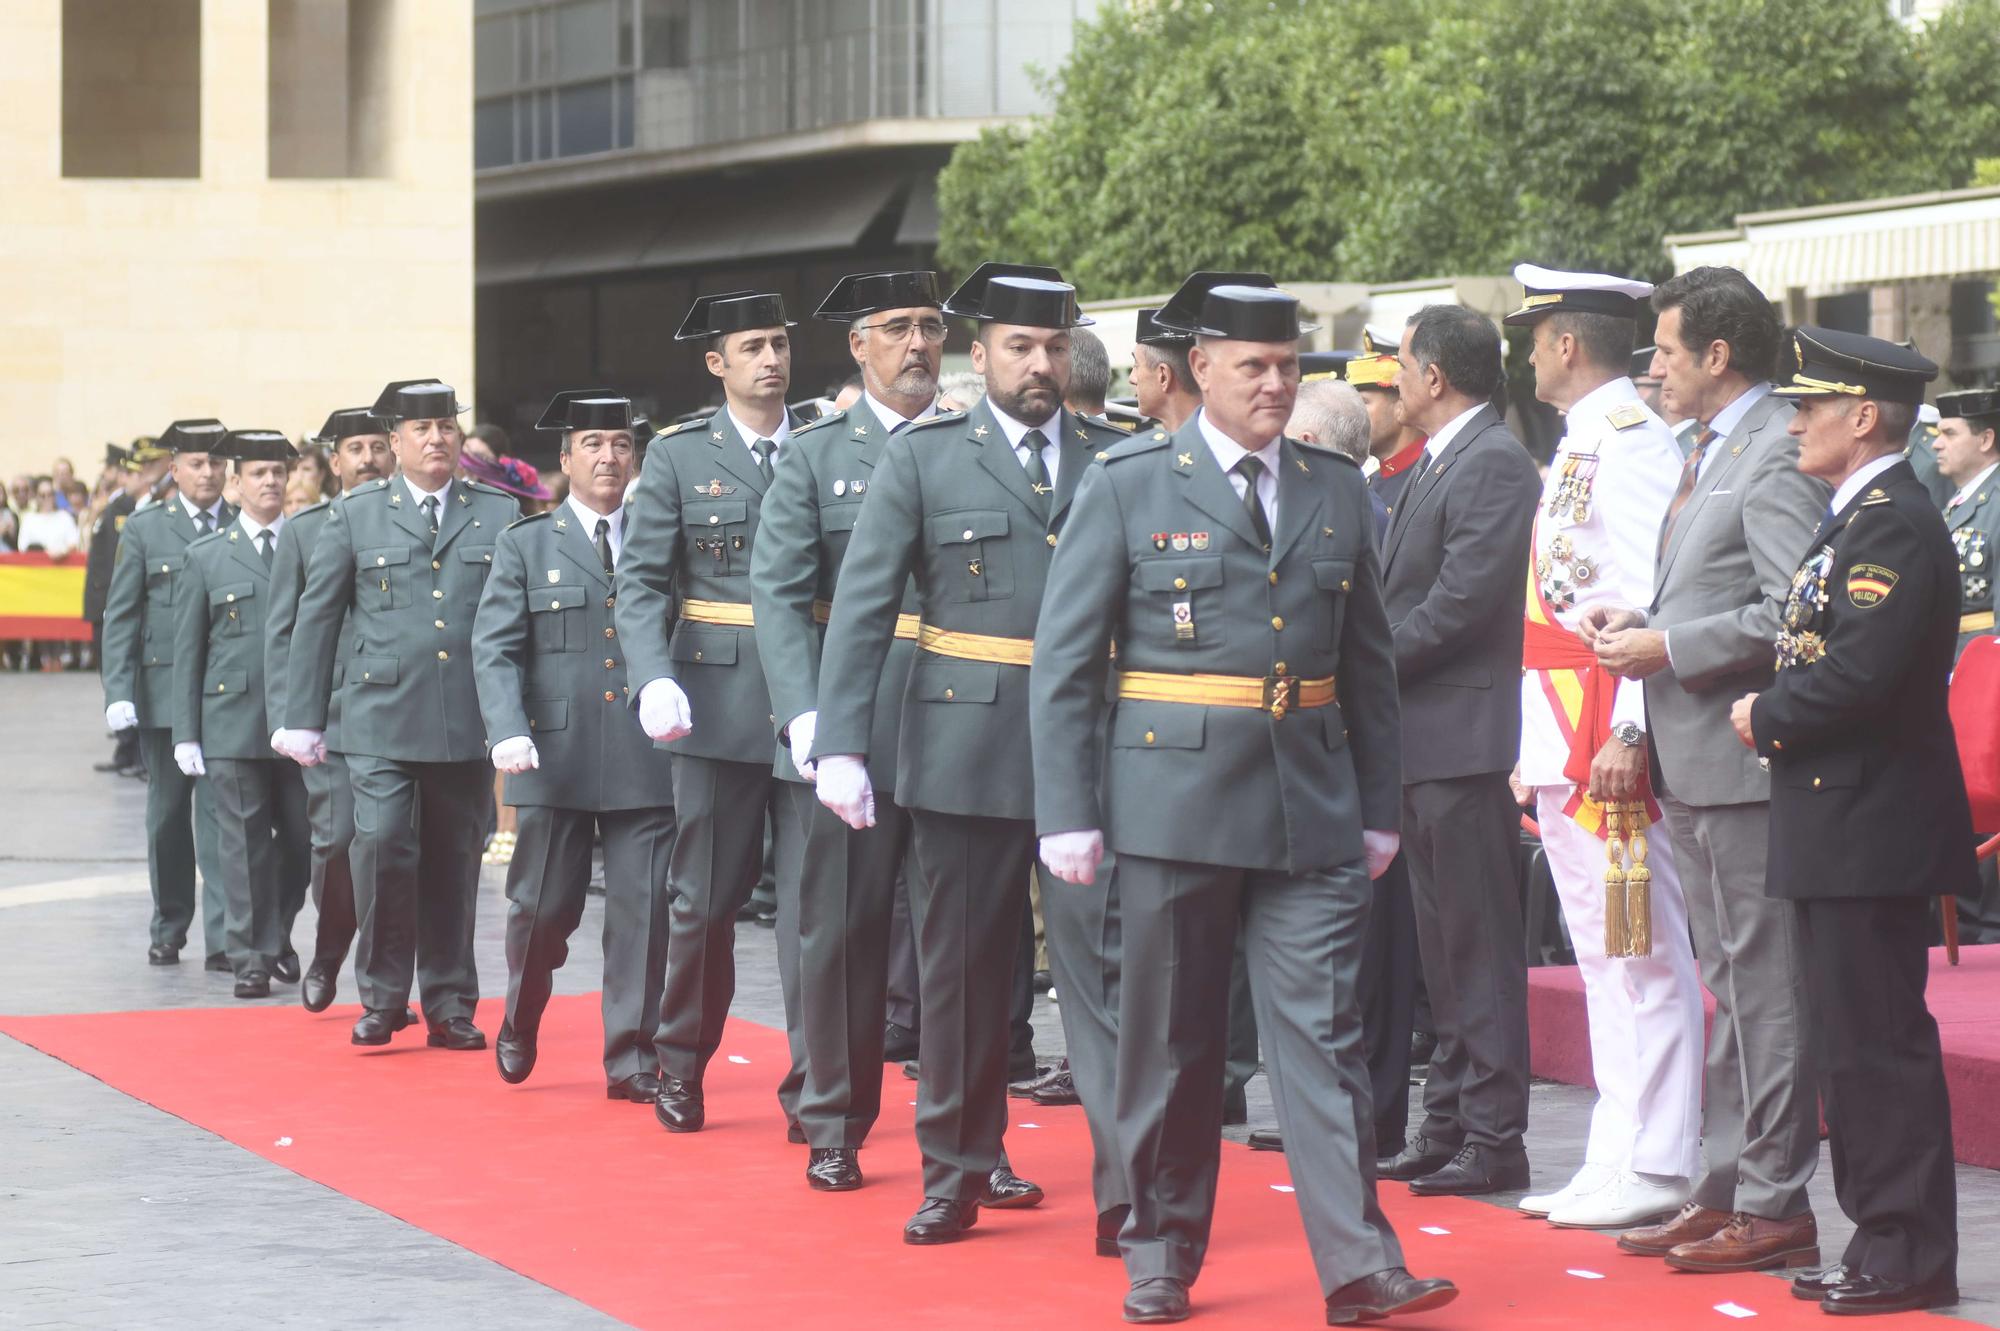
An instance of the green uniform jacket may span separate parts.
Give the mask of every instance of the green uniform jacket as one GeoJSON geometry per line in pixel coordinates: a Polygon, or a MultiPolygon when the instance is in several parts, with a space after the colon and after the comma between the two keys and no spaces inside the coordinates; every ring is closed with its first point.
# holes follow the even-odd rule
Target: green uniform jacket
{"type": "MultiPolygon", "coordinates": [[[[102,681],[106,706],[118,701],[132,701],[141,727],[170,728],[174,722],[174,642],[178,576],[185,548],[198,537],[189,511],[179,496],[137,512],[127,519],[120,539],[105,613],[102,652],[102,681]]],[[[220,514],[224,526],[234,519],[235,511],[225,503],[220,514]]]]}
{"type": "Polygon", "coordinates": [[[176,604],[174,741],[200,743],[206,758],[277,760],[268,742],[274,727],[268,722],[264,641],[273,579],[239,517],[219,532],[192,542],[184,553],[176,604]]]}
{"type": "Polygon", "coordinates": [[[505,778],[505,802],[601,812],[672,805],[670,756],[652,744],[627,706],[624,656],[613,621],[612,580],[569,504],[553,512],[525,517],[502,533],[475,621],[472,646],[477,691],[489,743],[524,735],[536,744],[540,767],[505,778]]]}
{"type": "Polygon", "coordinates": [[[342,695],[340,751],[406,762],[454,762],[481,760],[487,752],[472,675],[470,644],[474,615],[491,566],[496,538],[520,515],[515,499],[495,489],[455,478],[444,500],[435,542],[404,476],[356,487],[336,498],[314,545],[292,638],[285,697],[286,727],[325,730],[336,664],[344,633],[353,643],[342,695]]]}
{"type": "MultiPolygon", "coordinates": [[[[764,502],[751,581],[759,651],[764,661],[775,723],[782,740],[793,718],[816,708],[824,627],[814,616],[814,603],[831,604],[847,549],[889,433],[863,399],[846,411],[825,415],[794,436],[793,449],[764,502]]],[[[888,794],[894,792],[901,709],[916,645],[899,638],[891,646],[877,685],[868,752],[873,787],[888,794]]],[[[900,612],[914,615],[919,610],[914,582],[906,582],[900,612]]],[[[793,781],[803,780],[787,752],[779,757],[777,775],[793,781]]]]}
{"type": "MultiPolygon", "coordinates": [[[[286,714],[291,640],[311,556],[319,535],[331,514],[328,500],[290,514],[280,531],[271,571],[269,596],[265,611],[265,708],[273,730],[279,728],[286,714]]],[[[340,753],[340,690],[344,681],[345,660],[352,652],[351,611],[340,635],[341,657],[334,665],[324,738],[328,749],[340,753]]]]}
{"type": "MultiPolygon", "coordinates": [[[[2000,558],[2000,471],[1988,477],[1962,503],[1944,510],[1944,519],[1958,559],[1961,587],[1960,618],[1981,613],[1991,614],[1995,607],[1994,586],[1995,560],[2000,558]]],[[[1992,625],[1959,633],[1957,651],[1961,654],[1974,637],[1995,632],[1992,625]]]]}
{"type": "MultiPolygon", "coordinates": [[[[766,487],[751,451],[723,407],[706,420],[688,422],[653,439],[629,507],[617,581],[616,627],[626,646],[631,703],[635,708],[644,685],[662,677],[674,680],[688,696],[693,730],[664,748],[693,757],[770,764],[779,759],[772,737],[772,714],[755,632],[751,628],[674,618],[686,600],[704,600],[750,607],[750,566],[766,487]]],[[[790,444],[775,465],[779,472],[790,463],[790,444]]]]}
{"type": "Polygon", "coordinates": [[[1170,438],[1157,429],[1116,448],[1085,476],[1052,570],[1032,668],[1037,820],[1041,834],[1097,828],[1115,853],[1197,863],[1294,872],[1326,868],[1363,856],[1362,830],[1400,827],[1401,735],[1392,636],[1381,597],[1371,504],[1360,470],[1343,456],[1284,440],[1272,551],[1265,555],[1244,508],[1201,433],[1198,416],[1170,438]],[[1128,699],[1105,702],[1113,642],[1119,670],[1264,678],[1337,676],[1337,703],[1275,716],[1263,709],[1128,699]],[[1108,759],[1100,739],[1106,706],[1110,708],[1108,759]]]}
{"type": "MultiPolygon", "coordinates": [[[[938,629],[1025,640],[1034,638],[1051,559],[1079,482],[1095,457],[1127,437],[1064,412],[1052,420],[1061,453],[1046,523],[1022,466],[984,399],[967,413],[937,417],[905,429],[883,447],[845,562],[822,658],[815,756],[870,752],[878,680],[887,667],[896,616],[903,607],[906,584],[914,574],[923,623],[938,629]]],[[[958,659],[918,649],[905,691],[896,772],[898,802],[911,809],[1032,821],[1035,815],[1027,666],[958,659]]]]}

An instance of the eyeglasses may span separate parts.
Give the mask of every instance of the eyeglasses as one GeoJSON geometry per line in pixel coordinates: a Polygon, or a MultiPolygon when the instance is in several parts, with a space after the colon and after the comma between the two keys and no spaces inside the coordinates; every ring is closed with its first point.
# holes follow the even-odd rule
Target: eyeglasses
{"type": "Polygon", "coordinates": [[[925,341],[932,343],[940,343],[945,339],[947,331],[945,323],[940,319],[928,319],[915,321],[908,319],[897,319],[879,324],[860,324],[856,327],[880,330],[890,339],[898,341],[906,340],[913,330],[921,333],[925,341]]]}

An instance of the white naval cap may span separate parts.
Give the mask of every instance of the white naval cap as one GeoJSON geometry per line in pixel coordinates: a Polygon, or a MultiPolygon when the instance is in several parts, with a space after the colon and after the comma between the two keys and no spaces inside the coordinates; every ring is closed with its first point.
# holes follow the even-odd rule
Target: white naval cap
{"type": "Polygon", "coordinates": [[[1504,324],[1520,326],[1549,314],[1561,312],[1597,313],[1638,320],[1641,303],[1655,290],[1652,283],[1608,274],[1559,271],[1526,262],[1514,266],[1513,276],[1524,288],[1523,307],[1503,317],[1504,324]]]}

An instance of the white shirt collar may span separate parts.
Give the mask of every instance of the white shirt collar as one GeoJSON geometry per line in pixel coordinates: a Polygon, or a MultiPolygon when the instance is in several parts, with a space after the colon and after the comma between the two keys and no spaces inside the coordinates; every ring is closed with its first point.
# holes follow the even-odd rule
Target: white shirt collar
{"type": "MultiPolygon", "coordinates": [[[[862,397],[886,431],[893,433],[899,427],[908,423],[908,420],[875,398],[864,389],[862,397]]],[[[921,420],[928,419],[938,414],[938,405],[935,397],[916,417],[908,419],[921,420]]]]}
{"type": "Polygon", "coordinates": [[[1430,437],[1425,446],[1425,453],[1427,460],[1435,461],[1468,423],[1472,416],[1486,407],[1487,403],[1479,403],[1451,420],[1435,434],[1430,437]]]}
{"type": "Polygon", "coordinates": [[[767,438],[775,445],[774,454],[782,452],[791,435],[789,409],[784,412],[777,430],[770,434],[763,434],[751,428],[725,404],[725,413],[748,449],[760,438],[767,438]]]}
{"type": "Polygon", "coordinates": [[[1758,381],[1747,388],[1727,405],[1717,412],[1708,425],[1718,439],[1727,438],[1736,428],[1751,409],[1773,391],[1773,384],[1768,381],[1758,381]]]}
{"type": "Polygon", "coordinates": [[[1849,477],[1837,488],[1830,505],[1832,513],[1837,516],[1843,512],[1877,476],[1904,460],[1902,452],[1892,452],[1877,458],[1865,464],[1849,477]]]}
{"type": "Polygon", "coordinates": [[[1273,437],[1267,444],[1255,449],[1246,448],[1217,427],[1202,408],[1197,414],[1198,428],[1226,476],[1235,468],[1244,456],[1254,454],[1263,462],[1267,475],[1275,477],[1281,457],[1282,435],[1273,437]]]}
{"type": "Polygon", "coordinates": [[[434,491],[426,490],[418,484],[408,474],[403,474],[403,478],[413,497],[420,506],[425,499],[433,498],[437,499],[441,512],[450,490],[451,482],[448,478],[445,485],[434,491]]]}
{"type": "Polygon", "coordinates": [[[219,497],[205,509],[198,509],[183,496],[178,502],[192,524],[197,513],[206,512],[211,518],[214,524],[212,529],[219,531],[223,525],[223,500],[219,497]]]}
{"type": "Polygon", "coordinates": [[[1974,492],[1987,481],[2000,466],[2000,460],[1990,464],[1958,490],[1950,503],[1954,505],[1969,499],[1974,492]]]}
{"type": "Polygon", "coordinates": [[[1010,445],[1019,453],[1023,448],[1022,440],[1030,429],[1040,429],[1049,444],[1055,444],[1060,437],[1062,412],[1061,408],[1041,425],[1032,427],[1012,417],[988,399],[987,405],[1010,445]]]}
{"type": "Polygon", "coordinates": [[[282,512],[267,526],[258,523],[245,511],[239,510],[237,520],[247,538],[254,544],[260,534],[268,529],[272,535],[274,541],[279,534],[286,518],[282,512]]]}
{"type": "Polygon", "coordinates": [[[586,538],[594,541],[597,521],[609,520],[609,539],[615,556],[622,546],[623,504],[608,513],[601,514],[589,508],[572,492],[564,502],[581,524],[586,538]]]}

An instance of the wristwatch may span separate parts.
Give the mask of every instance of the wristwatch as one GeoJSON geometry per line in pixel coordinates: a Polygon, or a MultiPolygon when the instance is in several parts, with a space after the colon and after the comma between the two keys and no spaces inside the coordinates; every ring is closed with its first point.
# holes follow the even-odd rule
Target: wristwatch
{"type": "Polygon", "coordinates": [[[1628,747],[1637,747],[1645,736],[1643,730],[1635,723],[1628,721],[1614,726],[1610,734],[1622,744],[1628,747]]]}

